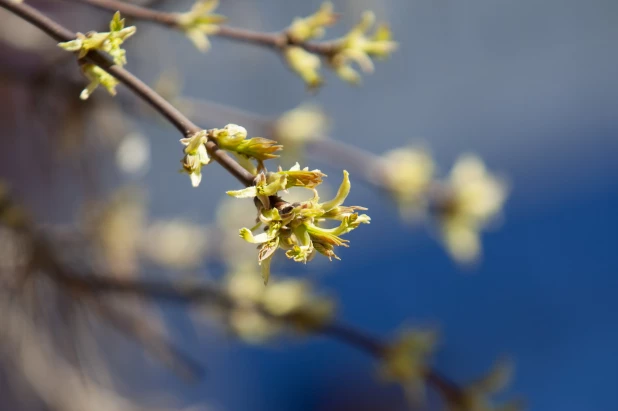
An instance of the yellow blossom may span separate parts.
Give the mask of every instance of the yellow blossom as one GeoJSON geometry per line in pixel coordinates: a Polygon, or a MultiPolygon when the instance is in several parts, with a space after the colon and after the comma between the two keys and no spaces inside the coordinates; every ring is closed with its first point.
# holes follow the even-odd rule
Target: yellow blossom
{"type": "Polygon", "coordinates": [[[336,23],[338,19],[338,15],[333,10],[333,4],[330,2],[324,2],[316,13],[304,18],[296,18],[287,30],[288,36],[295,42],[301,42],[316,38],[319,38],[323,36],[325,32],[325,27],[330,26],[336,23]]]}
{"type": "Polygon", "coordinates": [[[179,141],[186,146],[184,150],[185,155],[181,161],[183,168],[183,172],[189,174],[193,187],[199,186],[202,178],[201,169],[203,165],[209,164],[210,160],[205,144],[207,140],[207,132],[203,130],[179,141]]]}
{"type": "Polygon", "coordinates": [[[78,58],[84,58],[90,51],[97,50],[105,52],[112,56],[115,64],[122,66],[126,64],[126,51],[120,47],[125,40],[132,36],[136,32],[136,28],[132,26],[125,28],[125,20],[120,18],[120,13],[116,11],[110,24],[110,32],[90,32],[85,34],[77,33],[77,38],[71,41],[59,43],[58,46],[68,51],[74,52],[78,52],[78,58]]]}
{"type": "Polygon", "coordinates": [[[323,254],[329,258],[338,258],[333,251],[334,247],[340,246],[347,247],[348,241],[341,237],[363,224],[370,224],[370,217],[364,214],[360,215],[355,211],[366,209],[362,207],[343,205],[351,187],[348,172],[344,171],[344,178],[335,197],[331,200],[321,203],[315,187],[321,183],[322,173],[318,170],[300,170],[300,166],[296,165],[289,171],[258,175],[256,185],[242,190],[227,193],[238,198],[249,197],[256,197],[262,202],[262,207],[258,209],[258,224],[250,229],[246,228],[240,229],[240,237],[251,243],[259,244],[258,261],[262,268],[262,277],[266,284],[270,275],[270,262],[276,250],[280,248],[286,251],[286,256],[294,261],[305,263],[313,258],[316,252],[323,254]],[[293,185],[313,191],[314,197],[310,200],[292,204],[283,202],[273,209],[270,203],[270,197],[293,185]],[[336,228],[324,228],[319,225],[327,219],[340,221],[336,228]],[[265,230],[255,234],[262,225],[265,230]]]}
{"type": "Polygon", "coordinates": [[[352,84],[358,84],[360,81],[360,76],[358,72],[352,68],[351,62],[358,64],[362,71],[366,73],[371,73],[375,70],[371,57],[374,57],[382,59],[387,57],[395,51],[397,47],[397,43],[392,40],[392,36],[388,26],[382,25],[377,28],[373,36],[368,36],[368,32],[375,23],[375,16],[372,12],[368,11],[363,14],[360,22],[348,32],[348,34],[338,41],[337,51],[329,57],[329,61],[330,65],[333,69],[343,80],[352,84]]]}
{"type": "Polygon", "coordinates": [[[309,89],[314,89],[319,87],[323,81],[319,73],[319,71],[321,64],[320,58],[314,54],[309,52],[298,46],[290,46],[283,49],[284,56],[289,66],[294,72],[300,76],[307,85],[309,89]]]}
{"type": "Polygon", "coordinates": [[[80,95],[80,99],[87,100],[90,96],[99,86],[103,86],[107,90],[110,95],[115,96],[116,94],[116,87],[120,82],[114,77],[101,68],[96,65],[88,63],[85,63],[80,65],[82,73],[89,81],[89,83],[80,95]]]}

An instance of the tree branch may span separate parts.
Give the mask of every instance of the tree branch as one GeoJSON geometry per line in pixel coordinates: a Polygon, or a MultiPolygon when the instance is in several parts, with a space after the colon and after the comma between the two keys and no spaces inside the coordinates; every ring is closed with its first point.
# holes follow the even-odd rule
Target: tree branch
{"type": "MultiPolygon", "coordinates": [[[[98,66],[116,78],[163,116],[185,136],[201,131],[202,129],[195,124],[151,88],[127,70],[114,64],[108,57],[97,51],[91,51],[84,59],[98,66]]],[[[29,22],[42,30],[58,42],[67,42],[75,39],[77,35],[27,4],[14,2],[10,0],[0,0],[0,6],[29,22]]],[[[237,163],[233,158],[219,148],[214,141],[210,140],[205,145],[211,156],[231,174],[246,186],[253,185],[254,176],[237,163]]]]}
{"type": "MultiPolygon", "coordinates": [[[[337,41],[313,42],[302,42],[296,41],[288,35],[286,31],[267,33],[224,25],[223,25],[212,35],[236,41],[256,45],[273,49],[280,49],[286,46],[299,46],[312,53],[318,54],[326,57],[331,55],[335,52],[337,45],[337,41]]],[[[125,16],[144,21],[148,21],[170,27],[176,29],[180,28],[178,20],[180,13],[168,12],[155,10],[141,6],[134,5],[115,0],[66,0],[69,1],[87,4],[111,12],[119,11],[125,16]]]]}

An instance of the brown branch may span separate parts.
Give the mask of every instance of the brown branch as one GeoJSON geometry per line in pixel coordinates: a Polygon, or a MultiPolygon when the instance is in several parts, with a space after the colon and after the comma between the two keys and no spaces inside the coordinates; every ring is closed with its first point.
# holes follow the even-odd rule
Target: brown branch
{"type": "MultiPolygon", "coordinates": [[[[268,33],[223,25],[212,35],[236,41],[256,45],[273,49],[280,49],[292,45],[301,47],[310,52],[321,55],[326,57],[330,56],[335,52],[338,45],[337,41],[314,42],[298,41],[289,36],[285,30],[280,32],[268,33]]],[[[180,28],[179,19],[180,13],[168,12],[160,11],[115,0],[66,0],[69,1],[87,4],[111,12],[119,11],[125,16],[144,21],[148,21],[176,29],[180,28]]]]}
{"type": "MultiPolygon", "coordinates": [[[[185,136],[201,131],[202,129],[195,124],[151,88],[124,68],[116,65],[105,55],[97,51],[91,51],[84,59],[98,66],[116,78],[141,98],[163,116],[185,136]]],[[[49,18],[30,6],[22,3],[15,3],[10,0],[0,0],[0,7],[4,8],[36,26],[58,42],[66,42],[76,39],[76,34],[49,18]]],[[[205,145],[211,156],[231,174],[246,186],[252,185],[254,176],[237,163],[233,158],[219,148],[214,141],[210,140],[205,145]]]]}

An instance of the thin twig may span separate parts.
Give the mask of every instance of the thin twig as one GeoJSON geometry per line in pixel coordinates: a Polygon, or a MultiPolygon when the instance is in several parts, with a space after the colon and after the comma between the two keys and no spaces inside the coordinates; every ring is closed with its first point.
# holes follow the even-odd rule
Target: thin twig
{"type": "MultiPolygon", "coordinates": [[[[299,46],[312,53],[318,54],[327,57],[332,55],[336,50],[338,45],[338,41],[313,42],[297,41],[285,31],[269,33],[239,28],[226,25],[222,25],[211,35],[245,43],[252,44],[273,49],[281,49],[287,46],[299,46]]],[[[98,8],[112,12],[119,11],[125,16],[144,21],[148,21],[170,27],[176,29],[180,29],[179,19],[181,13],[168,12],[155,10],[146,7],[129,4],[114,0],[66,0],[69,1],[87,4],[98,8]]]]}
{"type": "MultiPolygon", "coordinates": [[[[202,130],[171,104],[138,78],[125,69],[116,65],[105,55],[97,51],[91,51],[84,59],[98,66],[119,80],[163,116],[186,137],[202,130]]],[[[0,6],[38,27],[58,42],[66,42],[76,39],[76,34],[49,18],[27,4],[14,2],[10,0],[0,0],[0,6]]],[[[209,140],[206,144],[206,148],[212,157],[238,180],[246,186],[252,185],[254,176],[241,166],[231,156],[219,149],[215,141],[209,140]]]]}

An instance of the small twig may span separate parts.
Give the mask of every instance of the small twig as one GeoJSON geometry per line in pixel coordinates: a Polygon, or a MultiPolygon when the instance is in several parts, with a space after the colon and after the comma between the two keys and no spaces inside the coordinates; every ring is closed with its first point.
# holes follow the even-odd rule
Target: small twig
{"type": "MultiPolygon", "coordinates": [[[[334,41],[316,42],[296,41],[284,31],[268,33],[223,25],[212,35],[244,43],[252,44],[273,49],[282,49],[283,47],[292,45],[301,47],[310,52],[327,57],[332,55],[336,50],[338,42],[334,41]]],[[[180,13],[168,12],[155,10],[141,6],[134,5],[114,0],[67,0],[69,1],[87,4],[98,8],[112,12],[119,11],[125,16],[144,21],[148,21],[176,29],[180,28],[179,19],[180,13]]]]}
{"type": "MultiPolygon", "coordinates": [[[[97,51],[91,51],[84,59],[98,66],[116,78],[161,114],[186,137],[202,130],[171,104],[138,78],[125,69],[116,65],[105,55],[97,51]]],[[[49,18],[27,4],[21,3],[15,3],[10,0],[0,0],[0,6],[38,27],[58,42],[66,42],[76,39],[76,34],[49,18]]],[[[213,158],[237,179],[246,186],[252,185],[254,176],[245,169],[226,153],[218,148],[217,144],[210,139],[205,145],[208,151],[213,158]]]]}

